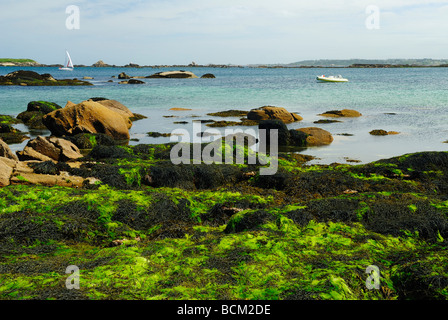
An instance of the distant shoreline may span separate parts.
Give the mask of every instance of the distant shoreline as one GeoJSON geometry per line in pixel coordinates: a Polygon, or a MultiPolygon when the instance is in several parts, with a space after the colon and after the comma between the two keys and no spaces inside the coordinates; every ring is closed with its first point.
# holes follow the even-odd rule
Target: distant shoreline
{"type": "MultiPolygon", "coordinates": [[[[154,69],[167,68],[255,68],[278,69],[282,68],[286,69],[307,68],[366,68],[441,68],[448,67],[448,61],[442,60],[424,60],[420,61],[414,60],[410,60],[414,63],[386,63],[391,60],[384,60],[384,63],[350,63],[361,60],[351,60],[337,61],[341,64],[330,64],[331,60],[315,60],[315,64],[309,65],[310,62],[306,61],[301,64],[300,62],[289,64],[253,64],[243,65],[221,64],[213,64],[201,65],[193,62],[189,64],[159,65],[145,65],[141,66],[137,64],[131,63],[124,65],[110,65],[105,63],[101,60],[91,65],[86,65],[80,64],[73,66],[76,68],[89,68],[93,67],[102,68],[150,68],[154,69]]],[[[30,59],[18,59],[0,58],[0,67],[62,67],[62,64],[42,64],[30,59]]],[[[406,58],[402,60],[394,60],[394,62],[405,62],[406,58]]]]}
{"type": "MultiPolygon", "coordinates": [[[[196,66],[182,65],[164,65],[144,66],[132,67],[126,66],[112,65],[104,67],[98,67],[83,65],[75,65],[74,68],[149,68],[153,69],[168,68],[217,68],[215,69],[224,68],[241,68],[264,69],[340,69],[363,68],[444,68],[448,67],[448,64],[441,65],[428,66],[418,65],[362,65],[340,66],[266,66],[262,65],[258,66],[229,66],[225,65],[221,66],[217,65],[200,65],[196,66]]],[[[54,65],[38,64],[34,65],[24,64],[6,64],[0,63],[0,67],[51,67],[58,68],[63,66],[58,64],[54,65]]]]}

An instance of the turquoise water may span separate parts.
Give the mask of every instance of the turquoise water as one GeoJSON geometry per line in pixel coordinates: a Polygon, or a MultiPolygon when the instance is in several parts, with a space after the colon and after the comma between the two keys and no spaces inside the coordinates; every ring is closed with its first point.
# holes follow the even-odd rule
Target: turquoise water
{"type": "MultiPolygon", "coordinates": [[[[443,143],[448,137],[447,123],[448,117],[448,80],[446,68],[364,69],[271,69],[239,68],[187,68],[199,76],[209,72],[215,74],[216,79],[143,79],[144,85],[118,85],[119,80],[110,78],[123,71],[132,76],[147,76],[160,71],[171,70],[176,68],[155,69],[151,68],[78,68],[72,72],[60,71],[56,68],[33,68],[1,67],[1,75],[20,69],[32,70],[41,73],[51,73],[56,79],[94,77],[92,87],[32,87],[0,86],[0,114],[16,115],[25,110],[28,102],[34,100],[52,101],[64,106],[68,100],[77,103],[92,97],[104,97],[118,100],[134,112],[146,115],[148,119],[137,121],[131,129],[131,138],[138,139],[130,144],[168,142],[170,138],[149,138],[145,133],[149,131],[170,132],[178,127],[192,131],[192,119],[222,119],[205,115],[210,112],[232,109],[248,110],[266,105],[279,106],[301,114],[304,120],[287,126],[291,129],[312,126],[316,126],[332,132],[335,140],[331,145],[306,149],[302,153],[317,156],[316,163],[346,162],[347,158],[367,162],[412,152],[448,150],[448,144],[443,143]],[[314,124],[322,112],[343,108],[354,109],[364,114],[361,118],[343,119],[341,123],[325,124],[314,124]],[[349,83],[317,83],[315,77],[322,74],[329,75],[341,74],[349,79],[349,83]],[[399,135],[375,137],[368,133],[374,129],[398,131],[399,135]],[[192,111],[168,111],[174,107],[188,108],[192,111]],[[189,121],[186,125],[173,124],[174,121],[189,121]],[[346,132],[353,136],[341,136],[346,132]],[[106,82],[113,79],[113,83],[106,82]],[[172,115],[177,117],[166,118],[172,115]]],[[[26,143],[10,146],[17,151],[26,143]]],[[[248,127],[237,127],[244,130],[248,127]]],[[[203,124],[203,130],[208,128],[203,124]]]]}

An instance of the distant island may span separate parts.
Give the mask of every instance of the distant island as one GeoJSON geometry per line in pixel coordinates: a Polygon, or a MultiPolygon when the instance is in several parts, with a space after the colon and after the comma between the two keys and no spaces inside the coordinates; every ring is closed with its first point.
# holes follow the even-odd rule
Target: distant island
{"type": "Polygon", "coordinates": [[[448,59],[432,59],[426,58],[428,59],[349,59],[333,60],[329,59],[311,60],[305,60],[297,62],[285,64],[268,64],[264,65],[260,64],[256,65],[249,65],[249,67],[266,68],[372,68],[405,67],[448,67],[448,59]]]}
{"type": "Polygon", "coordinates": [[[31,59],[16,59],[4,58],[0,58],[0,66],[40,66],[40,64],[35,61],[31,59]]]}
{"type": "MultiPolygon", "coordinates": [[[[404,68],[427,67],[448,67],[448,59],[431,59],[427,58],[425,59],[347,59],[333,60],[329,59],[311,60],[306,60],[284,64],[252,64],[244,65],[222,64],[211,64],[203,65],[192,62],[186,65],[139,65],[132,62],[121,66],[112,64],[108,64],[100,60],[91,65],[75,65],[75,68],[90,67],[116,67],[139,68],[190,68],[194,67],[223,68],[308,68],[404,68]]],[[[62,64],[42,64],[30,59],[22,59],[0,58],[0,66],[43,67],[62,67],[62,64]]]]}
{"type": "MultiPolygon", "coordinates": [[[[233,67],[240,68],[245,67],[241,65],[223,64],[214,64],[200,65],[193,62],[187,65],[146,65],[142,66],[131,62],[131,63],[125,65],[119,66],[121,65],[108,64],[100,60],[95,63],[91,65],[75,64],[74,66],[75,68],[90,67],[104,67],[137,68],[158,68],[173,67],[177,68],[196,67],[221,68],[229,68],[233,67]]],[[[39,63],[34,60],[30,59],[20,59],[0,58],[0,67],[4,66],[7,67],[15,66],[26,67],[62,67],[62,64],[43,64],[39,63]]]]}

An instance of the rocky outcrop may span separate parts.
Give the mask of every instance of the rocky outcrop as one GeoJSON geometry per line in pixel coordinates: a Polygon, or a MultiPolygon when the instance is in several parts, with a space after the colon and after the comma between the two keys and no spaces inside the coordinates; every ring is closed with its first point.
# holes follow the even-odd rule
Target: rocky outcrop
{"type": "Polygon", "coordinates": [[[336,110],[326,111],[325,113],[319,114],[320,116],[331,117],[359,117],[363,115],[359,112],[355,110],[347,109],[343,109],[341,110],[336,110]]]}
{"type": "Polygon", "coordinates": [[[303,118],[297,114],[288,112],[285,108],[272,106],[264,106],[259,108],[250,110],[247,115],[248,120],[254,120],[258,121],[265,120],[280,120],[286,123],[290,123],[303,120],[303,118]]]}
{"type": "MultiPolygon", "coordinates": [[[[126,120],[129,129],[132,125],[132,122],[128,119],[130,119],[135,116],[134,115],[130,110],[130,109],[118,101],[114,100],[107,99],[103,99],[94,101],[104,106],[112,111],[116,112],[123,116],[126,120]]],[[[86,101],[93,101],[95,100],[90,99],[86,101]]]]}
{"type": "Polygon", "coordinates": [[[99,102],[91,101],[85,101],[78,104],[66,107],[49,113],[43,117],[43,122],[53,135],[58,136],[62,136],[66,135],[71,136],[81,133],[103,133],[108,135],[117,140],[126,140],[130,138],[129,129],[132,123],[126,116],[110,109],[99,102]]]}
{"type": "Polygon", "coordinates": [[[118,75],[118,79],[131,79],[131,77],[124,72],[123,72],[118,75]]]}
{"type": "Polygon", "coordinates": [[[22,161],[29,160],[64,162],[64,161],[75,160],[80,158],[83,156],[77,146],[71,142],[67,140],[55,137],[46,137],[38,136],[38,137],[28,142],[23,151],[18,151],[17,153],[18,159],[22,161]]]}
{"type": "Polygon", "coordinates": [[[7,143],[5,143],[1,138],[0,141],[0,157],[2,157],[18,161],[18,158],[15,153],[13,153],[7,143]]]}
{"type": "MultiPolygon", "coordinates": [[[[8,165],[6,161],[5,162],[0,159],[0,187],[8,186],[10,183],[11,176],[13,172],[13,169],[8,165]]],[[[3,158],[9,160],[11,159],[3,158]]]]}
{"type": "Polygon", "coordinates": [[[52,186],[75,187],[82,187],[86,179],[78,176],[73,176],[66,174],[54,175],[46,174],[26,173],[22,173],[19,175],[13,176],[10,181],[12,185],[18,184],[33,185],[52,186]]]}
{"type": "Polygon", "coordinates": [[[11,85],[34,86],[68,86],[89,85],[93,85],[89,82],[75,79],[69,79],[57,80],[49,74],[39,74],[33,71],[18,70],[10,73],[4,76],[0,76],[0,85],[11,85]]]}
{"type": "Polygon", "coordinates": [[[216,78],[216,76],[215,75],[210,73],[207,73],[203,75],[202,74],[201,78],[216,78]]]}
{"type": "Polygon", "coordinates": [[[99,60],[99,61],[93,64],[92,63],[92,67],[109,67],[111,66],[105,63],[101,60],[99,60]]]}
{"type": "Polygon", "coordinates": [[[187,71],[179,70],[181,71],[169,71],[156,73],[152,75],[145,77],[148,78],[198,78],[194,73],[187,71]]]}

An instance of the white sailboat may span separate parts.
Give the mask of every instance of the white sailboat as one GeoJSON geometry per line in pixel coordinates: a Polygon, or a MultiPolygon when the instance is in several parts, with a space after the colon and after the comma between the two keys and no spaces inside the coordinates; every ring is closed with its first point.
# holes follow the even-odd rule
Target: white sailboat
{"type": "Polygon", "coordinates": [[[66,56],[67,55],[65,64],[63,65],[65,66],[58,69],[60,70],[73,71],[74,67],[70,56],[67,50],[66,52],[66,56]]]}

